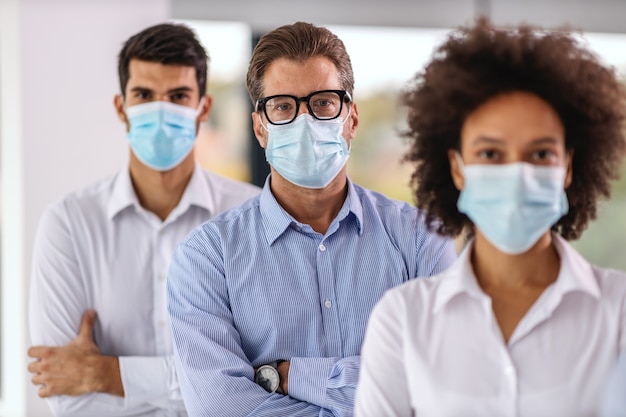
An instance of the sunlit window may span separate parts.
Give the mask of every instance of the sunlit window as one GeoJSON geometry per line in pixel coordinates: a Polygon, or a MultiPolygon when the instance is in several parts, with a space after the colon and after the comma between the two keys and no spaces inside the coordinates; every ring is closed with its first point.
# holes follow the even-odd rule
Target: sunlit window
{"type": "Polygon", "coordinates": [[[225,22],[183,21],[196,31],[198,37],[210,56],[208,87],[208,92],[213,96],[214,102],[209,121],[201,126],[196,147],[196,154],[201,164],[206,168],[229,177],[250,182],[249,161],[250,132],[249,128],[250,112],[250,102],[245,85],[245,77],[252,48],[252,33],[248,25],[237,22],[225,22]]]}

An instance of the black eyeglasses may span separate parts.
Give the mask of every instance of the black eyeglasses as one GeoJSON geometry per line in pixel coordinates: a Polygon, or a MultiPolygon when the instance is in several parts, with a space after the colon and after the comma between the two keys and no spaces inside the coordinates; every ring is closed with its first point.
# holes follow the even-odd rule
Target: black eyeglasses
{"type": "Polygon", "coordinates": [[[324,90],[314,92],[304,97],[298,97],[290,95],[275,95],[257,99],[256,108],[257,112],[263,111],[269,123],[276,125],[282,125],[291,123],[296,119],[298,112],[300,102],[305,102],[312,117],[319,120],[331,120],[340,116],[344,102],[348,103],[352,101],[350,94],[344,90],[324,90]]]}

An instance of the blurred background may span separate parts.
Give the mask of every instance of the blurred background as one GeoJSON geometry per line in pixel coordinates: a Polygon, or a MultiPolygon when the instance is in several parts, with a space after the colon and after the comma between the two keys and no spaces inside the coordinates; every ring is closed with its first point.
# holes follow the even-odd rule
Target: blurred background
{"type": "MultiPolygon", "coordinates": [[[[398,134],[404,127],[405,114],[397,97],[411,77],[420,70],[449,30],[485,14],[500,25],[524,22],[549,27],[568,25],[580,31],[580,39],[626,81],[626,2],[619,0],[437,0],[321,0],[314,2],[278,0],[255,1],[179,0],[0,0],[0,417],[50,416],[46,403],[38,398],[26,370],[28,281],[33,238],[40,215],[47,205],[69,192],[115,172],[127,161],[128,149],[123,125],[117,120],[113,107],[113,97],[119,90],[117,76],[117,55],[125,39],[149,25],[168,20],[184,22],[194,29],[211,56],[208,92],[215,97],[211,119],[202,126],[197,146],[198,159],[205,168],[246,181],[262,183],[267,167],[250,127],[251,105],[245,87],[245,72],[254,43],[269,29],[299,20],[327,26],[343,40],[352,59],[355,76],[354,98],[359,108],[360,125],[349,163],[349,175],[354,181],[395,198],[413,202],[408,183],[412,167],[400,162],[407,146],[398,134]]],[[[626,257],[622,248],[626,232],[626,177],[614,184],[612,200],[602,203],[598,218],[574,245],[591,261],[603,266],[626,270],[626,257]]]]}
{"type": "MultiPolygon", "coordinates": [[[[401,161],[408,145],[399,133],[406,128],[406,112],[399,102],[399,95],[410,79],[426,64],[435,48],[443,41],[451,29],[339,25],[326,25],[343,40],[351,57],[355,76],[354,99],[359,108],[360,124],[348,167],[350,177],[358,183],[392,197],[414,203],[409,184],[412,166],[401,161]]],[[[215,104],[210,120],[203,126],[197,146],[197,157],[205,167],[229,176],[262,184],[265,176],[254,178],[250,156],[253,151],[262,152],[249,130],[251,106],[245,87],[245,76],[255,34],[249,23],[196,20],[179,20],[194,29],[212,56],[209,92],[214,96],[215,104]]],[[[626,239],[626,174],[614,184],[612,199],[601,203],[598,218],[574,245],[586,258],[599,265],[626,270],[626,254],[620,243],[626,239]]],[[[602,62],[615,68],[620,78],[626,82],[626,33],[581,32],[579,41],[594,51],[602,62]]]]}

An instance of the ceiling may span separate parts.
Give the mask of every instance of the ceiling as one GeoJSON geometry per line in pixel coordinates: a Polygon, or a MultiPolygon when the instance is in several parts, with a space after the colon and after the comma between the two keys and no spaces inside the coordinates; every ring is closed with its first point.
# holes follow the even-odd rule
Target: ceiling
{"type": "Polygon", "coordinates": [[[360,25],[439,28],[449,28],[469,23],[479,15],[488,15],[495,24],[509,25],[524,22],[547,27],[557,27],[567,24],[576,29],[592,32],[626,33],[626,1],[622,0],[307,0],[265,0],[261,1],[245,0],[171,0],[171,16],[176,19],[218,20],[247,22],[255,32],[264,32],[284,24],[301,20],[323,25],[360,25]]]}

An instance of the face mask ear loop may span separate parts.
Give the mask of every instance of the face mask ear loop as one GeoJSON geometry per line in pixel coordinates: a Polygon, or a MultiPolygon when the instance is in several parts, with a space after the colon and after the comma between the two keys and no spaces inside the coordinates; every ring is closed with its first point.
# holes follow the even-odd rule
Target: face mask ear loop
{"type": "Polygon", "coordinates": [[[200,101],[198,107],[196,111],[196,118],[200,115],[203,109],[204,104],[206,97],[206,95],[200,99],[200,101]]]}
{"type": "Polygon", "coordinates": [[[464,172],[464,164],[460,153],[458,152],[460,151],[455,150],[455,157],[462,173],[464,172]]]}
{"type": "MultiPolygon", "coordinates": [[[[345,123],[349,118],[351,114],[351,105],[349,108],[348,114],[347,114],[345,119],[343,119],[342,124],[343,125],[345,125],[345,123]]],[[[351,150],[352,142],[351,140],[348,146],[348,154],[350,154],[351,150]]]]}
{"type": "Polygon", "coordinates": [[[259,118],[261,126],[269,133],[269,131],[268,127],[264,124],[262,120],[262,117],[259,113],[259,118]]]}
{"type": "Polygon", "coordinates": [[[350,118],[351,112],[351,107],[350,105],[348,113],[345,118],[346,119],[343,119],[342,125],[344,125],[346,121],[350,118]]]}
{"type": "Polygon", "coordinates": [[[123,94],[122,97],[123,101],[122,106],[123,110],[126,117],[126,119],[130,125],[130,120],[127,113],[127,109],[128,107],[126,102],[126,98],[123,94]]]}

